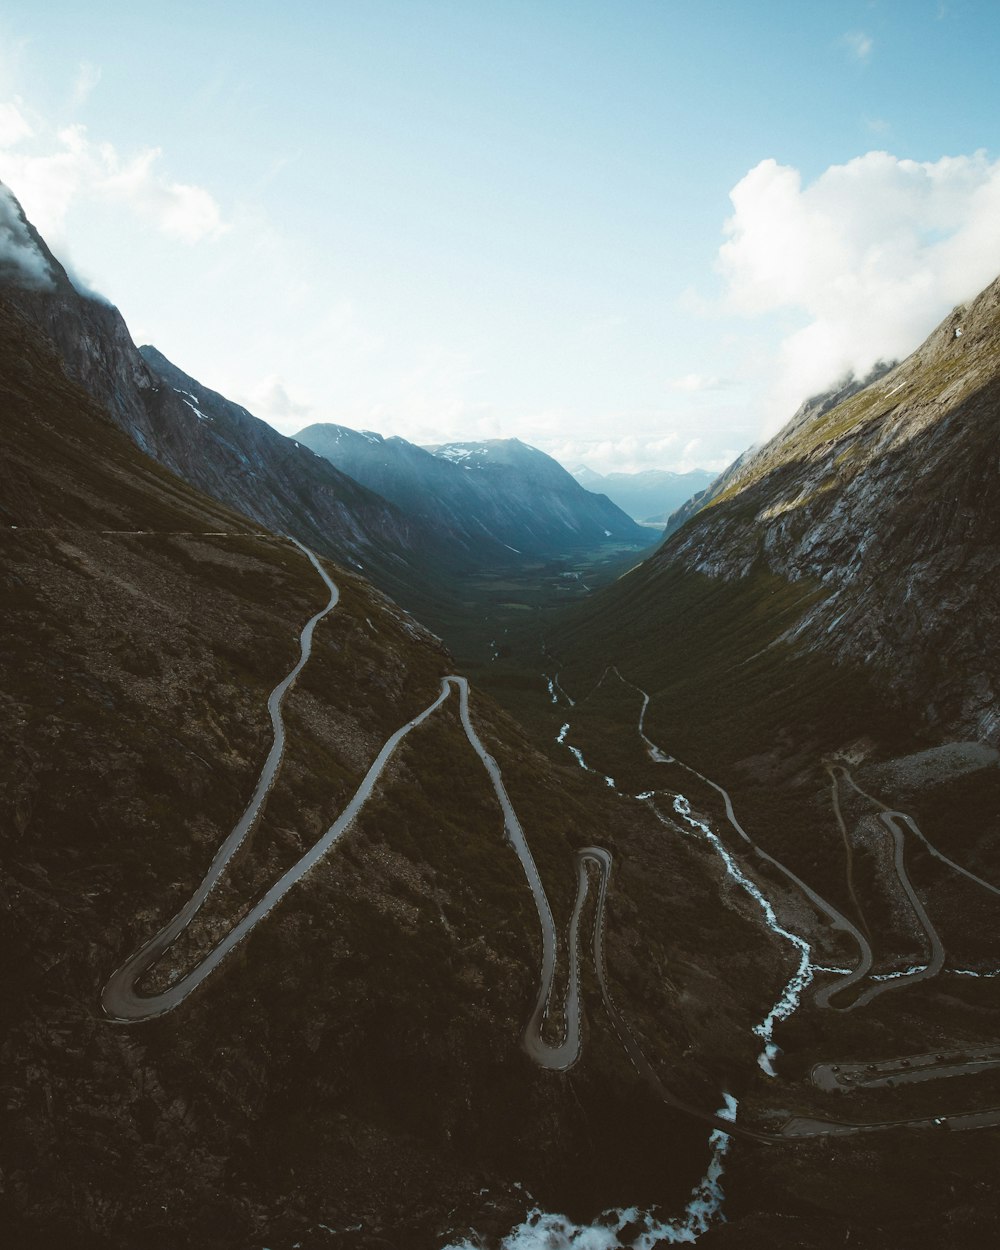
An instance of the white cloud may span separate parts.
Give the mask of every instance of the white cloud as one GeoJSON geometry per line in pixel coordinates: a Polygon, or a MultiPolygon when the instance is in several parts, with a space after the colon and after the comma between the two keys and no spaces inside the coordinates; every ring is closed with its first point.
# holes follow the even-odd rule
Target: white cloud
{"type": "Polygon", "coordinates": [[[868,62],[874,49],[874,41],[868,34],[862,31],[854,31],[844,35],[842,41],[856,60],[863,64],[868,62]]]}
{"type": "Polygon", "coordinates": [[[33,129],[24,115],[20,99],[11,101],[0,103],[0,148],[12,147],[33,135],[33,129]]]}
{"type": "Polygon", "coordinates": [[[160,171],[161,150],[152,147],[125,159],[111,143],[93,141],[82,124],[55,129],[34,118],[30,123],[19,100],[0,105],[0,176],[12,188],[32,221],[50,243],[63,241],[66,217],[75,201],[88,200],[124,205],[136,216],[169,237],[190,244],[217,237],[227,228],[216,200],[202,188],[173,181],[160,171]]]}
{"type": "Polygon", "coordinates": [[[672,459],[678,452],[678,435],[672,432],[664,436],[652,438],[631,435],[616,439],[542,439],[535,444],[565,466],[574,468],[582,464],[601,473],[618,471],[631,472],[642,468],[665,467],[666,458],[672,459]]]}
{"type": "Polygon", "coordinates": [[[47,289],[54,285],[53,275],[48,262],[29,233],[18,212],[16,203],[6,188],[0,187],[0,275],[20,285],[32,288],[47,289]]]}
{"type": "Polygon", "coordinates": [[[797,314],[804,324],[785,338],[780,348],[778,378],[771,399],[768,429],[777,428],[807,394],[818,392],[848,371],[866,372],[877,359],[908,355],[951,307],[972,297],[1000,271],[1000,161],[990,161],[984,152],[920,163],[876,150],[842,165],[832,166],[807,186],[797,170],[766,159],[749,172],[731,192],[734,214],[724,225],[728,239],[719,250],[719,267],[727,285],[726,302],[731,311],[751,316],[775,312],[797,314]]]}
{"type": "Polygon", "coordinates": [[[155,167],[162,154],[159,148],[147,149],[124,164],[110,145],[100,145],[99,153],[104,175],[98,182],[98,192],[124,203],[167,235],[189,244],[218,235],[225,228],[219,206],[209,192],[199,187],[170,181],[162,177],[155,167]]]}
{"type": "Polygon", "coordinates": [[[312,402],[290,391],[288,382],[273,373],[259,379],[248,388],[231,390],[227,396],[253,414],[287,433],[291,433],[308,425],[314,410],[312,402]]]}
{"type": "Polygon", "coordinates": [[[474,358],[466,352],[428,343],[415,349],[413,362],[388,372],[379,398],[368,407],[366,420],[369,427],[384,432],[397,433],[416,442],[438,441],[441,431],[457,431],[463,437],[500,437],[493,409],[470,398],[474,383],[481,373],[480,367],[474,358]]]}

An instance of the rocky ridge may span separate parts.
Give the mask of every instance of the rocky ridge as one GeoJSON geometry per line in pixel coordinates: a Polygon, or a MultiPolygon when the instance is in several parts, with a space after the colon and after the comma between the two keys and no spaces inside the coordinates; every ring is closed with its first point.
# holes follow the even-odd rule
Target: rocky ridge
{"type": "Polygon", "coordinates": [[[999,742],[1000,643],[993,625],[1000,614],[1000,457],[996,431],[1000,404],[1000,279],[969,304],[955,309],[911,356],[849,397],[807,404],[770,443],[741,459],[711,490],[698,509],[649,562],[648,576],[671,565],[727,581],[740,580],[760,565],[793,583],[816,583],[821,592],[784,636],[798,648],[817,648],[840,660],[861,664],[901,703],[918,709],[927,726],[999,742]]]}
{"type": "Polygon", "coordinates": [[[433,546],[433,537],[409,517],[247,411],[206,388],[176,368],[153,348],[137,349],[118,308],[91,294],[80,293],[5,186],[0,191],[11,212],[12,230],[45,268],[47,282],[6,282],[6,296],[53,346],[68,377],[81,385],[142,450],[196,488],[272,530],[292,533],[325,554],[366,567],[388,590],[405,592],[420,582],[424,570],[418,553],[433,546]]]}

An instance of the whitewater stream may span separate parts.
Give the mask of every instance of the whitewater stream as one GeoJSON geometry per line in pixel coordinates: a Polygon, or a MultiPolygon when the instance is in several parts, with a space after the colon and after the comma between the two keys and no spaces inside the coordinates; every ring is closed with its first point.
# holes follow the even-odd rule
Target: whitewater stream
{"type": "MultiPolygon", "coordinates": [[[[728,874],[758,905],[766,925],[773,933],[795,949],[797,965],[778,999],[761,1022],[753,1027],[753,1033],[763,1041],[763,1048],[758,1058],[759,1065],[768,1076],[776,1076],[775,1061],[779,1052],[773,1038],[775,1026],[795,1011],[816,972],[811,945],[804,938],[781,925],[773,906],[757,885],[743,871],[717,834],[705,823],[693,816],[690,802],[683,794],[674,793],[672,810],[688,825],[700,833],[722,861],[728,874]]],[[[648,738],[644,731],[644,719],[649,703],[649,694],[624,680],[613,666],[600,678],[599,686],[609,670],[619,679],[642,695],[643,701],[638,723],[638,731],[650,757],[655,763],[676,763],[686,767],[648,738]]],[[[587,764],[580,750],[565,740],[571,725],[564,723],[555,741],[570,751],[580,766],[588,772],[603,776],[587,764]]],[[[661,823],[668,823],[654,804],[657,791],[648,791],[633,797],[645,802],[661,823]]],[[[841,985],[855,978],[852,972],[846,971],[841,985]]],[[[606,784],[615,789],[614,778],[604,777],[606,784]]],[[[849,921],[835,913],[850,930],[854,931],[849,921]]],[[[728,800],[729,796],[720,786],[714,786],[728,800]]],[[[834,909],[824,907],[829,915],[834,909]]],[[[731,802],[726,809],[732,813],[731,802]]],[[[736,823],[734,813],[730,819],[736,823]]]]}
{"type": "MultiPolygon", "coordinates": [[[[581,1225],[563,1215],[530,1208],[523,1222],[515,1227],[500,1243],[500,1250],[620,1250],[626,1244],[630,1250],[653,1250],[657,1246],[693,1243],[720,1219],[724,1195],[721,1183],[725,1158],[732,1138],[721,1128],[715,1128],[709,1138],[710,1158],[704,1175],[695,1185],[682,1215],[674,1219],[664,1220],[636,1207],[608,1208],[592,1223],[581,1225]],[[628,1242],[624,1244],[619,1237],[627,1231],[628,1242]]],[[[736,1121],[737,1101],[731,1094],[724,1094],[724,1104],[716,1114],[720,1121],[736,1121]]],[[[480,1250],[481,1244],[465,1239],[447,1244],[442,1250],[480,1250]]]]}

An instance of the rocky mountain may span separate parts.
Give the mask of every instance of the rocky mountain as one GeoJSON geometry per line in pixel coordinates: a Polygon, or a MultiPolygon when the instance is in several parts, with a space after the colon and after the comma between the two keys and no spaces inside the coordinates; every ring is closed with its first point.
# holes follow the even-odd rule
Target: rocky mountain
{"type": "MultiPolygon", "coordinates": [[[[850,377],[828,390],[805,400],[787,424],[771,442],[790,437],[799,427],[818,419],[865,388],[875,383],[896,366],[899,362],[879,362],[862,378],[850,377]]],[[[665,533],[669,536],[702,508],[727,489],[730,483],[741,477],[745,468],[759,457],[767,454],[766,448],[753,446],[742,453],[724,472],[713,478],[662,519],[666,522],[665,533]]]]}
{"type": "Polygon", "coordinates": [[[792,585],[817,586],[817,597],[789,635],[791,641],[820,648],[838,660],[863,665],[889,696],[918,709],[929,728],[969,734],[994,743],[999,740],[1000,643],[990,625],[1000,609],[995,573],[1000,567],[1000,489],[995,430],[1000,391],[1000,285],[997,281],[968,306],[957,308],[911,357],[838,402],[827,399],[808,403],[772,441],[736,465],[715,485],[697,514],[656,557],[656,567],[677,566],[733,582],[762,565],[792,585]]]}
{"type": "Polygon", "coordinates": [[[101,299],[78,291],[7,189],[0,187],[0,199],[7,206],[8,230],[45,280],[7,283],[7,296],[53,345],[69,378],[79,383],[141,449],[194,486],[271,530],[293,534],[328,555],[364,567],[383,587],[404,597],[427,579],[424,554],[436,555],[434,534],[300,445],[177,369],[154,348],[137,349],[118,310],[101,299]]]}
{"type": "Polygon", "coordinates": [[[583,486],[588,490],[602,480],[604,476],[584,465],[581,465],[572,471],[572,476],[583,486]]]}
{"type": "Polygon", "coordinates": [[[481,564],[511,561],[511,555],[551,555],[614,543],[648,544],[648,535],[608,499],[585,492],[553,458],[515,439],[451,444],[423,449],[398,437],[385,438],[373,432],[358,432],[334,424],[317,424],[297,432],[296,439],[427,526],[437,527],[471,559],[481,564]]]}
{"type": "Polygon", "coordinates": [[[788,698],[802,707],[811,702],[816,727],[826,737],[839,733],[831,708],[824,714],[822,698],[860,683],[870,692],[858,703],[871,713],[873,699],[929,739],[970,738],[995,746],[1000,742],[998,703],[1000,643],[991,624],[1000,616],[1000,482],[995,431],[1000,398],[1000,280],[967,306],[957,308],[910,357],[837,403],[829,396],[808,403],[773,440],[743,457],[711,488],[701,506],[655,553],[620,581],[593,596],[562,629],[575,652],[604,662],[613,648],[638,656],[644,676],[665,688],[682,674],[691,688],[717,689],[719,656],[725,657],[727,714],[754,687],[749,675],[768,669],[775,685],[787,690],[796,664],[822,667],[822,682],[805,683],[788,698]],[[698,664],[679,664],[675,638],[697,629],[698,664]],[[713,619],[719,627],[714,649],[707,644],[713,619]]]}
{"type": "Polygon", "coordinates": [[[634,520],[666,525],[668,517],[694,496],[708,487],[717,475],[705,470],[698,469],[683,473],[661,470],[649,470],[633,473],[616,472],[604,475],[582,466],[573,472],[574,478],[588,490],[606,495],[634,520]]]}

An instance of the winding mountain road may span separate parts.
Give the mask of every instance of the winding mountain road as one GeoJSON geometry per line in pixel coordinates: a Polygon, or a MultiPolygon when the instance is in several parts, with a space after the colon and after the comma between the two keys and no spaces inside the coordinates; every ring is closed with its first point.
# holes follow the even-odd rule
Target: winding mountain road
{"type": "MultiPolygon", "coordinates": [[[[741,872],[715,833],[693,816],[686,798],[675,794],[675,811],[688,823],[701,829],[721,854],[729,871],[764,907],[768,928],[806,949],[807,974],[794,976],[764,1025],[755,1027],[754,1032],[767,1037],[767,1024],[788,1014],[783,1005],[798,1006],[798,994],[817,971],[837,975],[840,979],[814,994],[818,1006],[846,1012],[857,1009],[888,989],[937,976],[944,966],[944,947],[910,880],[905,865],[905,835],[901,824],[924,843],[931,854],[973,882],[1000,896],[1000,889],[951,861],[930,844],[911,815],[893,809],[860,788],[844,765],[827,766],[833,783],[834,810],[846,846],[850,844],[839,801],[837,772],[857,793],[880,808],[880,819],[894,841],[894,867],[901,886],[923,928],[931,949],[928,964],[899,975],[882,977],[843,1008],[830,1003],[831,996],[862,980],[870,971],[874,959],[870,942],[852,923],[785,866],[754,843],[736,817],[731,798],[726,789],[656,745],[643,731],[650,695],[625,679],[615,666],[608,666],[593,689],[597,690],[610,672],[643,698],[637,730],[651,761],[677,764],[715,790],[723,798],[728,822],[759,857],[768,861],[803,892],[836,927],[849,933],[859,945],[862,959],[852,971],[819,967],[811,963],[811,952],[804,940],[778,926],[773,907],[753,882],[741,872]]],[[[900,1057],[863,1066],[868,1073],[880,1073],[865,1080],[858,1075],[863,1065],[815,1065],[812,1080],[822,1088],[888,1084],[945,1078],[989,1069],[1000,1064],[995,1047],[949,1063],[947,1055],[937,1055],[932,1063],[922,1056],[900,1057]]],[[[788,1117],[777,1134],[742,1130],[744,1135],[768,1142],[810,1137],[870,1133],[898,1127],[967,1130],[1000,1125],[1000,1108],[984,1108],[974,1111],[891,1121],[857,1123],[810,1117],[788,1117]]],[[[640,1055],[633,1057],[628,1041],[618,1032],[636,1068],[668,1102],[696,1115],[703,1114],[669,1095],[640,1055]]],[[[616,1030],[620,1022],[602,979],[601,990],[616,1030]]],[[[636,797],[646,800],[662,823],[668,823],[651,801],[658,791],[652,790],[636,797]]],[[[565,746],[569,723],[562,725],[557,741],[565,746]]]]}
{"type": "MultiPolygon", "coordinates": [[[[180,911],[111,975],[102,993],[102,1008],[112,1022],[132,1023],[155,1018],[177,1007],[220,966],[226,957],[331,850],[370,798],[385,767],[405,737],[457,693],[460,722],[467,739],[488,774],[502,814],[506,838],[517,855],[535,904],[542,936],[538,995],[523,1034],[524,1049],[537,1065],[553,1071],[566,1071],[581,1054],[580,928],[594,872],[599,889],[594,909],[593,956],[599,988],[610,1020],[635,1071],[665,1103],[729,1134],[772,1143],[793,1137],[873,1131],[891,1124],[856,1125],[809,1119],[789,1120],[779,1133],[756,1132],[690,1105],[667,1089],[646,1058],[612,998],[607,975],[604,940],[606,897],[612,869],[612,855],[602,847],[585,847],[576,852],[577,894],[568,927],[564,1028],[560,1039],[551,1041],[542,1033],[553,1004],[557,970],[558,936],[549,901],[523,829],[504,786],[500,768],[482,742],[471,720],[468,679],[452,674],[443,677],[438,697],[388,738],[342,813],[314,845],[266,891],[253,908],[189,971],[160,993],[142,994],[135,985],[193,920],[222,874],[259,819],[281,765],[286,739],[282,710],[284,698],[310,658],[315,627],[338,605],[339,591],[314,554],[296,539],[289,539],[313,565],[329,592],[328,603],[302,627],[298,661],[267,698],[274,737],[248,806],[218,850],[200,884],[180,911]]],[[[652,761],[678,764],[721,794],[729,823],[756,855],[770,863],[798,887],[835,926],[855,939],[862,954],[857,968],[815,996],[819,1005],[830,1006],[829,997],[866,976],[872,964],[871,946],[855,926],[786,867],[755,844],[737,820],[729,793],[721,786],[663,751],[645,735],[643,724],[650,696],[632,685],[643,697],[638,731],[652,761]]],[[[998,889],[949,861],[931,846],[908,814],[894,811],[860,790],[844,767],[843,775],[857,791],[881,807],[881,818],[896,842],[896,870],[932,945],[928,967],[916,971],[926,978],[939,972],[945,955],[928,917],[907,878],[903,861],[904,835],[899,822],[924,841],[934,855],[990,891],[1000,894],[998,889]]],[[[934,1121],[909,1121],[915,1125],[946,1122],[957,1128],[996,1122],[992,1110],[934,1121]]],[[[885,987],[871,987],[844,1010],[853,1010],[885,987]]]]}
{"type": "Polygon", "coordinates": [[[315,627],[338,605],[339,591],[314,554],[296,539],[289,539],[307,557],[330,592],[328,603],[307,622],[300,633],[300,654],[295,666],[271,692],[267,703],[274,737],[247,809],[218,850],[200,884],[181,910],[112,974],[104,988],[101,1001],[104,1012],[113,1022],[132,1023],[155,1018],[177,1007],[218,968],[226,957],[333,847],[367,802],[387,763],[405,737],[443,705],[453,691],[458,693],[460,721],[468,740],[488,773],[502,813],[506,836],[519,859],[534,900],[541,929],[542,959],[537,999],[524,1033],[524,1047],[535,1062],[548,1069],[565,1070],[578,1060],[581,1047],[580,1013],[579,926],[587,889],[587,864],[595,864],[602,877],[595,924],[595,935],[603,934],[603,910],[611,859],[609,853],[593,846],[576,853],[581,882],[568,933],[569,962],[564,1035],[556,1044],[543,1038],[543,1026],[551,1008],[557,969],[557,932],[551,908],[523,829],[504,786],[499,767],[480,739],[470,717],[468,679],[457,675],[444,676],[437,699],[388,738],[343,812],[321,837],[265,894],[195,967],[159,994],[142,994],[135,986],[144,973],[151,968],[196,916],[209,894],[261,815],[282,761],[286,738],[282,710],[284,698],[310,658],[315,627]]]}
{"type": "Polygon", "coordinates": [[[917,838],[934,857],[981,888],[1000,896],[1000,889],[956,863],[936,849],[923,833],[913,816],[903,811],[891,808],[879,798],[861,789],[845,764],[827,765],[834,782],[835,811],[847,844],[849,845],[837,795],[838,778],[850,786],[856,793],[879,809],[879,820],[893,840],[895,874],[927,941],[930,952],[927,963],[874,985],[858,996],[847,1010],[852,1010],[869,1002],[879,994],[931,979],[944,970],[945,950],[937,931],[922,901],[917,894],[910,880],[905,862],[906,831],[917,838]]]}
{"type": "Polygon", "coordinates": [[[142,1020],[160,1015],[178,1005],[216,966],[278,900],[273,898],[264,912],[260,910],[273,891],[269,893],[197,967],[167,990],[157,995],[141,996],[135,991],[135,982],[166,950],[195,917],[221,875],[259,818],[280,766],[285,744],[285,733],[282,710],[285,695],[310,658],[314,631],[319,622],[333,610],[339,601],[339,591],[313,553],[295,539],[289,539],[310,560],[330,592],[328,603],[305,624],[300,635],[300,655],[292,670],[271,692],[268,701],[273,736],[272,745],[261,771],[252,797],[241,818],[220,847],[200,885],[175,917],[137,951],[111,976],[102,993],[102,1007],[110,1018],[119,1022],[142,1020]]]}
{"type": "Polygon", "coordinates": [[[332,848],[368,801],[385,767],[404,738],[443,705],[456,691],[461,727],[491,780],[503,818],[506,837],[519,859],[538,913],[542,947],[538,995],[523,1034],[523,1046],[533,1062],[548,1070],[565,1071],[579,1059],[581,1047],[580,929],[594,871],[599,884],[594,910],[593,955],[599,987],[611,1022],[635,1070],[664,1102],[730,1135],[773,1142],[781,1137],[749,1130],[724,1117],[692,1106],[667,1089],[646,1058],[612,998],[607,976],[605,946],[605,906],[613,859],[607,850],[592,845],[576,851],[577,894],[567,931],[568,964],[563,1033],[558,1041],[549,1041],[542,1033],[552,1007],[557,968],[558,940],[551,907],[523,829],[507,793],[498,764],[485,747],[471,720],[468,679],[454,674],[443,677],[438,698],[389,736],[344,811],[316,843],[263,895],[254,907],[188,972],[162,992],[146,995],[135,988],[140,977],[152,967],[193,919],[261,814],[281,763],[286,738],[281,708],[286,694],[310,658],[314,628],[338,605],[339,591],[312,552],[296,540],[289,539],[309,559],[330,592],[329,601],[302,627],[298,662],[268,697],[274,739],[246,811],[221,845],[199,886],[181,910],[112,974],[102,992],[102,1008],[112,1022],[131,1024],[161,1016],[181,1005],[332,848]]]}
{"type": "Polygon", "coordinates": [[[1000,1048],[995,1046],[975,1047],[941,1053],[927,1053],[870,1062],[822,1063],[814,1065],[810,1075],[813,1085],[825,1090],[889,1087],[935,1080],[950,1076],[971,1074],[1000,1067],[1000,1048]]]}
{"type": "Polygon", "coordinates": [[[853,1005],[843,1008],[834,1005],[830,999],[864,978],[871,969],[874,957],[870,943],[865,936],[842,912],[827,901],[783,863],[768,853],[751,838],[737,818],[730,794],[724,787],[675,756],[669,755],[649,739],[644,730],[644,719],[651,699],[646,691],[623,678],[615,665],[609,669],[618,677],[619,681],[642,696],[643,702],[639,717],[638,732],[653,762],[675,764],[700,780],[718,793],[723,800],[727,821],[758,858],[770,864],[789,880],[828,920],[833,928],[850,936],[859,948],[859,959],[854,969],[834,983],[818,990],[814,997],[818,1005],[835,1010],[851,1010],[853,1005]]]}
{"type": "Polygon", "coordinates": [[[943,944],[923,904],[910,881],[905,862],[905,838],[896,818],[906,819],[903,813],[882,812],[881,820],[892,836],[894,845],[894,866],[897,878],[924,933],[930,947],[930,955],[926,966],[916,968],[892,980],[873,985],[856,997],[850,1008],[855,1009],[871,1001],[879,994],[930,979],[938,975],[944,966],[945,952],[943,944]]]}
{"type": "Polygon", "coordinates": [[[831,781],[831,802],[835,819],[844,845],[846,864],[846,882],[850,898],[866,937],[871,943],[871,934],[866,921],[861,903],[855,888],[853,866],[853,848],[840,803],[839,786],[837,774],[831,764],[825,764],[826,769],[831,781]]]}
{"type": "Polygon", "coordinates": [[[1000,888],[971,872],[944,855],[929,841],[909,814],[891,808],[881,800],[861,789],[847,767],[841,763],[836,766],[843,778],[858,794],[878,807],[883,814],[904,821],[910,830],[924,845],[930,854],[956,872],[964,876],[975,884],[1000,897],[1000,888]]]}

